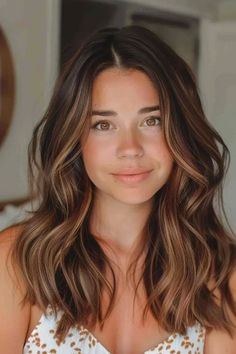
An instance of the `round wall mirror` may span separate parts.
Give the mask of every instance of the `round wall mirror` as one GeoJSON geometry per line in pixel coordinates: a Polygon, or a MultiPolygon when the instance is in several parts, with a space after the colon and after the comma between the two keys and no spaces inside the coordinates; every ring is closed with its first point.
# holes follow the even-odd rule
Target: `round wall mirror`
{"type": "Polygon", "coordinates": [[[12,57],[8,43],[2,28],[0,26],[0,145],[2,144],[6,136],[9,129],[12,117],[14,105],[15,93],[15,84],[14,69],[12,57]]]}

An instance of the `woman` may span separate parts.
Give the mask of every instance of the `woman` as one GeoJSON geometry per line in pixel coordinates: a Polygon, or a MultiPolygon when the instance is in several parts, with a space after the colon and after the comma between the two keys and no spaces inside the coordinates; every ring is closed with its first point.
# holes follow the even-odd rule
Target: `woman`
{"type": "Polygon", "coordinates": [[[32,194],[38,194],[39,206],[25,222],[5,230],[1,236],[1,347],[4,353],[73,353],[126,354],[177,353],[232,354],[236,352],[236,283],[235,262],[236,248],[233,233],[224,227],[220,215],[222,204],[221,189],[228,162],[229,152],[222,139],[210,124],[204,115],[193,75],[187,64],[152,32],[139,26],[128,26],[121,28],[105,28],[91,35],[67,63],[58,81],[47,112],[34,131],[29,151],[29,160],[32,194]]]}

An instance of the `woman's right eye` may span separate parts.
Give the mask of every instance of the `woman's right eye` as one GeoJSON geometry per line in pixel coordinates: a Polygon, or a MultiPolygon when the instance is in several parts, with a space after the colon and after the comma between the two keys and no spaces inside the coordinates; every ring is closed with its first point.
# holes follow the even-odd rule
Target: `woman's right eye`
{"type": "Polygon", "coordinates": [[[106,121],[99,121],[95,122],[92,126],[92,129],[99,130],[109,130],[110,123],[106,121]]]}

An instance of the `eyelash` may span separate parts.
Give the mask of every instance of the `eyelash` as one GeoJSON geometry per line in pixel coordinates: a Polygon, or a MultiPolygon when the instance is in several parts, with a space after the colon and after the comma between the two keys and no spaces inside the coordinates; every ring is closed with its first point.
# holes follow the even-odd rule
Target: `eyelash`
{"type": "MultiPolygon", "coordinates": [[[[110,129],[99,129],[96,127],[100,124],[105,123],[109,123],[108,121],[104,120],[99,120],[97,121],[93,124],[91,128],[95,130],[106,131],[110,129]]],[[[149,127],[151,127],[155,126],[155,127],[161,124],[161,118],[159,117],[152,116],[146,119],[146,121],[147,121],[151,119],[155,119],[159,121],[159,124],[157,125],[152,125],[154,126],[150,125],[149,127]]]]}

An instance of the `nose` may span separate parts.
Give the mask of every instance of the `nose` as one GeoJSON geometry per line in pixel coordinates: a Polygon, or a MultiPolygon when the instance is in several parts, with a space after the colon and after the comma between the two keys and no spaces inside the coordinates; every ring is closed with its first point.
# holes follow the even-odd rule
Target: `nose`
{"type": "Polygon", "coordinates": [[[117,155],[119,158],[128,157],[128,158],[139,157],[143,156],[144,150],[141,141],[140,137],[139,137],[137,132],[129,131],[125,131],[127,132],[122,132],[121,137],[120,135],[117,151],[117,155]]]}

